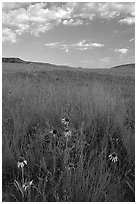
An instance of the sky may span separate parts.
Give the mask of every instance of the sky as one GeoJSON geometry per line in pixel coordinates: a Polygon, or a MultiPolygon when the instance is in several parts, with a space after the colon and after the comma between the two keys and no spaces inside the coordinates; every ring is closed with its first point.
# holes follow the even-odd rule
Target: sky
{"type": "Polygon", "coordinates": [[[62,3],[52,2],[2,2],[2,57],[18,57],[24,60],[43,62],[60,65],[64,65],[87,68],[107,68],[122,64],[133,63],[135,62],[135,3],[133,2],[91,2],[85,2],[81,3],[77,2],[60,2],[62,3]]]}

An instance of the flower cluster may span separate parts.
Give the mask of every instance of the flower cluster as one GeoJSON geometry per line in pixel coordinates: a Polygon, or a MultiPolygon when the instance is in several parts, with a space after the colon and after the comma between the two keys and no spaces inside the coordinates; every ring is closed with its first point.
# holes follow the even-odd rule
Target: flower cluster
{"type": "Polygon", "coordinates": [[[118,161],[118,157],[117,157],[116,153],[113,153],[109,155],[109,159],[113,162],[114,162],[114,163],[118,161]]]}
{"type": "Polygon", "coordinates": [[[71,131],[69,129],[69,119],[68,118],[64,118],[62,119],[62,123],[64,126],[65,131],[64,129],[64,135],[66,139],[67,142],[72,135],[71,131]]]}
{"type": "Polygon", "coordinates": [[[16,180],[14,180],[14,184],[15,186],[21,193],[23,201],[25,201],[27,194],[27,189],[30,193],[31,187],[33,184],[33,179],[32,181],[28,181],[26,177],[25,179],[24,170],[24,166],[27,165],[27,159],[26,161],[24,157],[20,157],[17,163],[18,168],[22,167],[21,168],[22,172],[22,182],[20,182],[16,180]]]}

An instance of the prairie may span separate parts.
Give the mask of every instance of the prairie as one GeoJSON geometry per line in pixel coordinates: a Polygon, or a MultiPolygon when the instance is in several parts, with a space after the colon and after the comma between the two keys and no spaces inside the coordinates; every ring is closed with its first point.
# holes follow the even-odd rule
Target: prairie
{"type": "Polygon", "coordinates": [[[35,63],[7,63],[3,62],[2,102],[2,181],[3,201],[25,202],[42,202],[46,201],[59,202],[116,202],[135,201],[135,100],[135,86],[134,65],[108,69],[91,69],[73,68],[35,63]],[[62,119],[68,119],[69,122],[63,123],[62,119]],[[20,162],[19,157],[24,158],[24,161],[20,162]],[[27,160],[27,164],[23,162],[27,160]],[[22,163],[22,166],[17,165],[22,163]]]}

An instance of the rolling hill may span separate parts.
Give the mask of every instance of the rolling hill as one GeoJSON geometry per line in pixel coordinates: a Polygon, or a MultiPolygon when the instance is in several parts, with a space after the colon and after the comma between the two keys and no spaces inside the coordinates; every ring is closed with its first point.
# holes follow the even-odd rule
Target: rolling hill
{"type": "Polygon", "coordinates": [[[3,71],[9,71],[11,72],[16,70],[17,71],[33,70],[42,71],[46,71],[51,70],[49,71],[56,70],[62,70],[66,72],[67,71],[71,71],[73,75],[73,72],[77,72],[78,71],[84,73],[95,73],[103,75],[119,76],[126,77],[135,77],[135,65],[134,63],[130,64],[126,64],[113,67],[109,68],[110,69],[104,68],[89,68],[75,67],[71,67],[64,65],[56,65],[48,63],[37,62],[25,61],[19,58],[8,58],[4,57],[2,58],[3,66],[3,71]]]}
{"type": "Polygon", "coordinates": [[[7,63],[28,63],[28,62],[23,60],[19,58],[9,58],[3,57],[2,60],[2,62],[7,63]]]}

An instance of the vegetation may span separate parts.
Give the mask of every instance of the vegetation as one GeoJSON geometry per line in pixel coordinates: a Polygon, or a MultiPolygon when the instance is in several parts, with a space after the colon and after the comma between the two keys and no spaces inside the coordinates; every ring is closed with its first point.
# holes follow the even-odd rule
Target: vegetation
{"type": "Polygon", "coordinates": [[[3,135],[2,143],[3,158],[2,162],[3,196],[3,201],[14,201],[39,202],[50,201],[63,202],[67,201],[76,202],[101,202],[134,201],[135,189],[134,183],[135,179],[135,129],[134,78],[134,74],[128,74],[127,70],[121,74],[116,74],[116,71],[97,71],[80,69],[58,68],[49,68],[43,65],[35,64],[29,64],[3,63],[3,106],[2,125],[3,135]]]}

